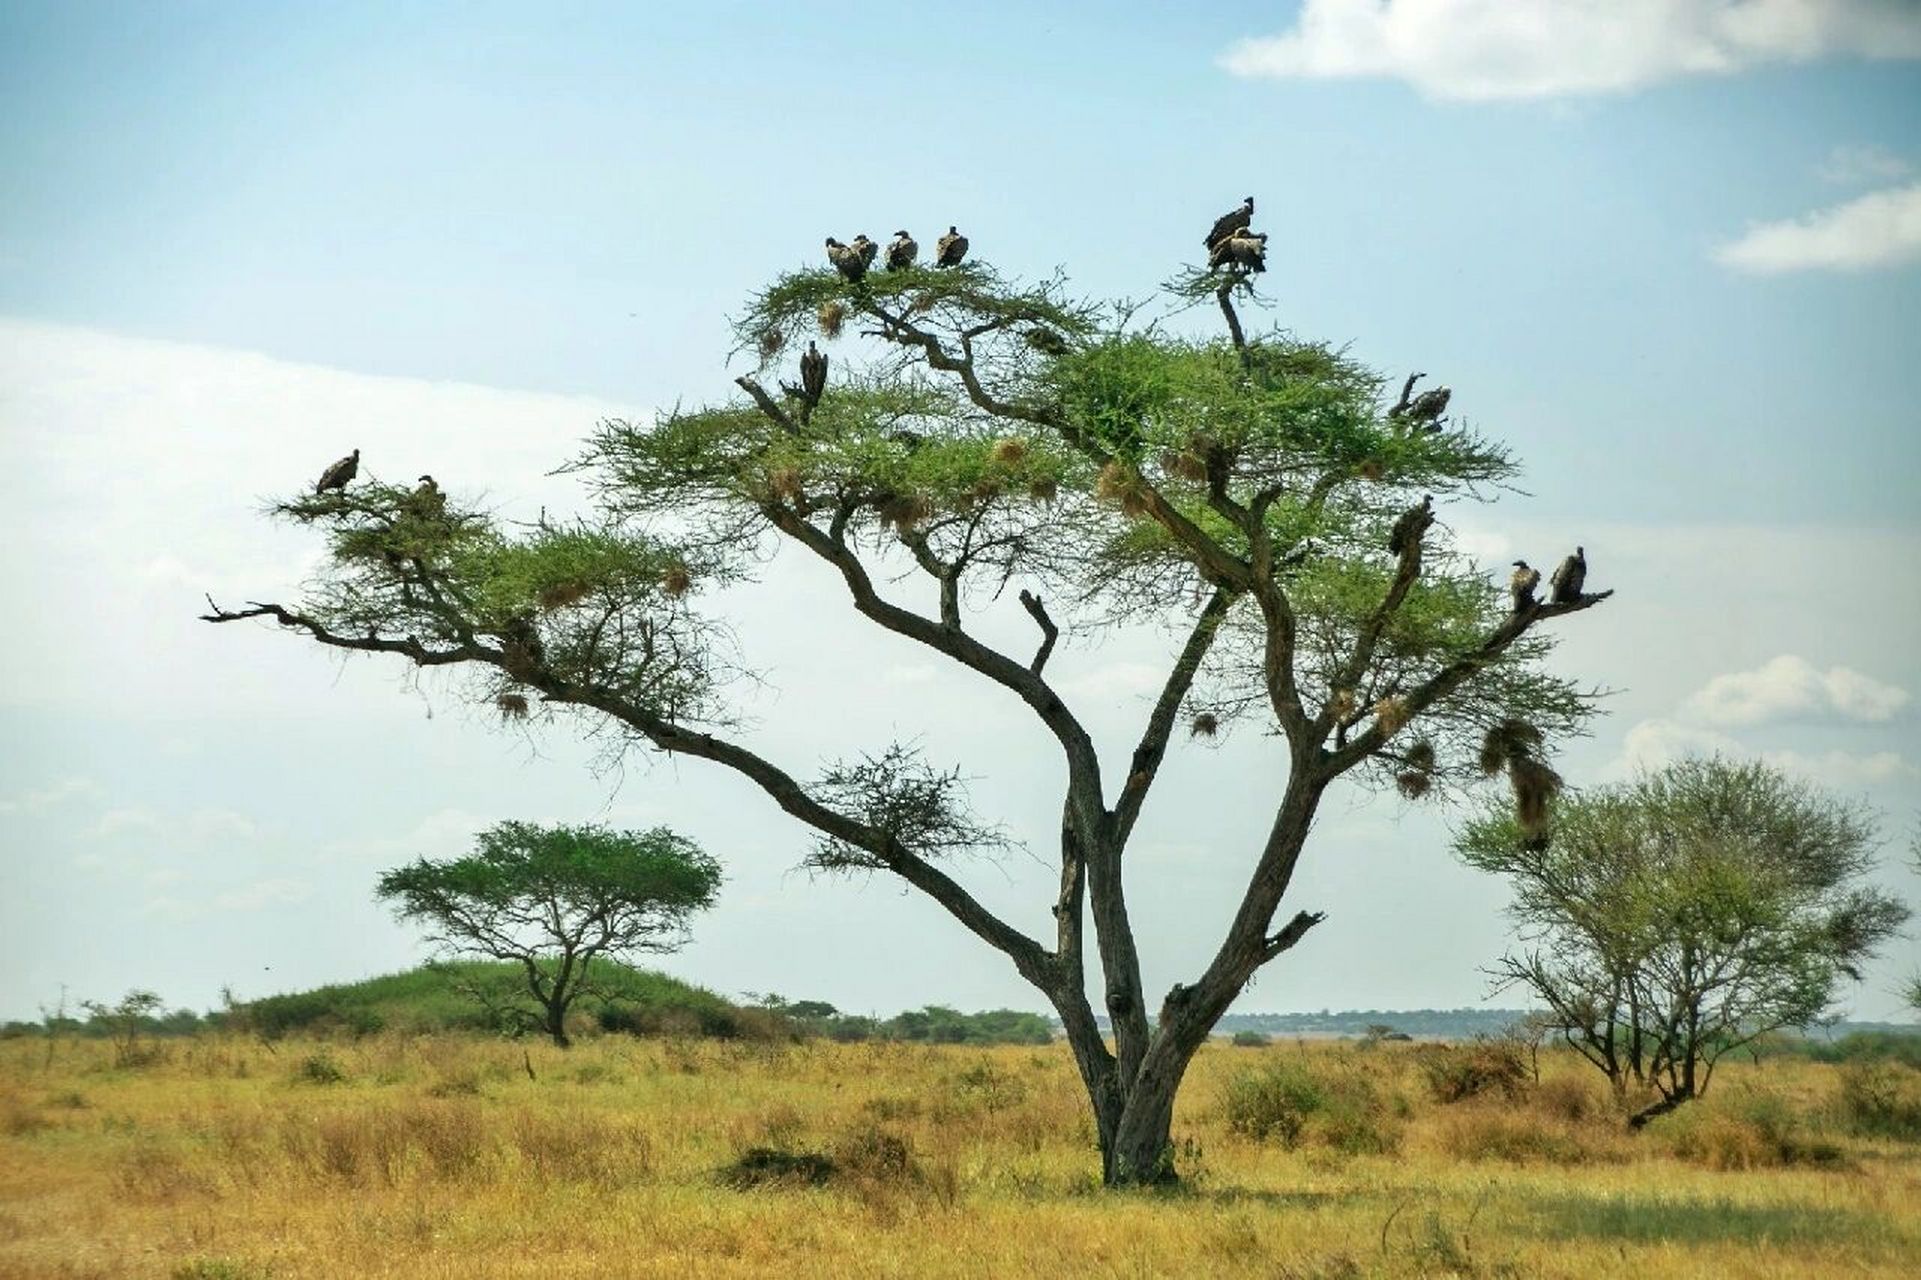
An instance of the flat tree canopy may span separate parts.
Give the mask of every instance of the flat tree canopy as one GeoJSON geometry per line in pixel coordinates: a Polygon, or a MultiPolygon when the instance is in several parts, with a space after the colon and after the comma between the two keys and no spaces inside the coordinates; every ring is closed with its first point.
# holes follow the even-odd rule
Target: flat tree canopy
{"type": "Polygon", "coordinates": [[[1705,1093],[1720,1056],[1772,1030],[1808,1025],[1830,1009],[1838,988],[1907,918],[1908,910],[1892,896],[1861,881],[1874,865],[1876,839],[1867,812],[1762,764],[1713,759],[1684,760],[1620,786],[1593,790],[1560,805],[1551,846],[1536,849],[1507,814],[1491,814],[1465,827],[1456,848],[1468,864],[1508,877],[1515,896],[1510,909],[1524,948],[1503,957],[1493,971],[1499,987],[1520,986],[1548,1005],[1554,1028],[1623,1092],[1631,1082],[1653,1086],[1661,1101],[1636,1117],[1639,1123],[1705,1093]]]}
{"type": "Polygon", "coordinates": [[[854,281],[826,265],[785,273],[748,301],[736,327],[740,396],[639,421],[603,421],[573,464],[599,501],[591,518],[514,529],[456,501],[370,480],[285,501],[282,515],[326,532],[332,557],[303,600],[211,611],[214,623],[264,617],[324,645],[479,673],[475,694],[518,716],[537,704],[643,747],[714,762],[749,779],[814,835],[813,862],[891,875],[930,897],[1035,986],[1060,1016],[1086,1086],[1110,1183],[1167,1178],[1174,1097],[1191,1058],[1246,982],[1324,919],[1313,909],[1278,915],[1325,790],[1344,777],[1422,795],[1478,779],[1477,753],[1490,728],[1525,723],[1529,753],[1510,771],[1540,780],[1545,753],[1593,710],[1585,690],[1544,670],[1548,623],[1597,604],[1608,592],[1510,593],[1462,552],[1427,507],[1486,499],[1518,473],[1509,451],[1422,397],[1333,347],[1280,330],[1249,332],[1236,302],[1253,297],[1251,268],[1187,269],[1166,288],[1163,313],[1072,298],[1062,280],[1014,281],[983,262],[871,272],[854,281]],[[1019,919],[996,915],[968,887],[956,854],[995,844],[1001,828],[971,814],[956,766],[880,741],[853,758],[775,761],[738,733],[739,649],[703,604],[716,589],[788,572],[797,553],[831,569],[840,601],[875,626],[928,650],[1029,710],[1061,754],[1058,888],[1019,919]],[[1272,814],[1267,836],[1246,851],[1246,888],[1211,962],[1149,997],[1122,882],[1126,852],[1170,748],[1240,728],[1281,738],[1289,761],[1266,795],[1231,797],[1272,814]],[[1048,669],[1057,642],[1127,623],[1171,633],[1163,682],[1116,774],[1048,669]],[[981,618],[999,610],[1034,628],[1033,649],[1014,653],[987,641],[981,618]],[[1111,1046],[1090,1002],[1085,928],[1091,922],[1111,1046]],[[1213,304],[1226,332],[1209,334],[1193,312],[1213,304]]]}
{"type": "Polygon", "coordinates": [[[402,917],[428,926],[430,939],[451,953],[519,962],[529,992],[539,1006],[538,1024],[563,1048],[569,1043],[564,1021],[575,1000],[592,989],[594,961],[675,949],[684,942],[688,918],[714,904],[721,877],[719,864],[690,841],[663,827],[643,832],[616,832],[593,826],[545,826],[507,821],[479,833],[472,853],[450,860],[421,859],[381,875],[375,892],[402,917]]]}

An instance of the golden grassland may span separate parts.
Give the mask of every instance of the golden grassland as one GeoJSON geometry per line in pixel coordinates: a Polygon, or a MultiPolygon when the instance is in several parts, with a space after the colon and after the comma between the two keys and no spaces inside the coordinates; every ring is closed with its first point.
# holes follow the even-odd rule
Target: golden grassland
{"type": "Polygon", "coordinates": [[[1597,1078],[1570,1058],[1544,1055],[1540,1083],[1447,1105],[1435,1100],[1415,1045],[1210,1045],[1193,1067],[1175,1131],[1187,1180],[1177,1192],[1101,1192],[1089,1118],[1066,1049],[591,1039],[572,1049],[448,1035],[278,1044],[211,1035],[159,1044],[157,1060],[126,1068],[103,1041],[63,1042],[49,1065],[43,1041],[0,1042],[0,1277],[254,1277],[921,1276],[1805,1276],[1921,1274],[1921,1144],[1861,1136],[1844,1121],[1842,1068],[1790,1059],[1724,1066],[1708,1099],[1631,1136],[1597,1078]],[[819,1154],[824,1181],[751,1178],[756,1149],[819,1154]],[[1285,1102],[1306,1087],[1320,1102],[1304,1111],[1285,1102]]]}

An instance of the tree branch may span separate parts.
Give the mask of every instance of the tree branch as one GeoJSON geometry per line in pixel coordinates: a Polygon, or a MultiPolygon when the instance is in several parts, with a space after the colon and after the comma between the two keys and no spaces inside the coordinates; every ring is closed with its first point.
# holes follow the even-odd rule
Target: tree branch
{"type": "Polygon", "coordinates": [[[1043,632],[1043,640],[1028,668],[1035,676],[1039,677],[1058,639],[1059,629],[1046,612],[1042,598],[1023,588],[1019,593],[1019,601],[1043,632]]]}

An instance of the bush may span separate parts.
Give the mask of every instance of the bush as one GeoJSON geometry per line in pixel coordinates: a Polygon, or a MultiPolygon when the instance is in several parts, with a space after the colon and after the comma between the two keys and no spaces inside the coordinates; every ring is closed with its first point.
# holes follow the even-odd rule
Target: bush
{"type": "Polygon", "coordinates": [[[836,1163],[827,1155],[814,1152],[793,1152],[773,1147],[753,1147],[745,1151],[734,1161],[720,1171],[720,1182],[736,1190],[747,1190],[769,1186],[823,1186],[838,1172],[836,1163]]]}
{"type": "Polygon", "coordinates": [[[1542,1116],[1506,1109],[1483,1107],[1461,1109],[1446,1116],[1440,1131],[1441,1145],[1452,1157],[1473,1161],[1501,1160],[1516,1163],[1543,1162],[1562,1165],[1584,1164],[1595,1155],[1567,1125],[1545,1120],[1542,1116]]]}
{"type": "Polygon", "coordinates": [[[1478,1039],[1468,1044],[1455,1046],[1435,1045],[1422,1047],[1418,1055],[1421,1070],[1435,1099],[1443,1103],[1454,1103],[1491,1093],[1512,1099],[1523,1095],[1531,1082],[1532,1074],[1523,1050],[1516,1042],[1503,1039],[1478,1039]]]}
{"type": "Polygon", "coordinates": [[[1785,1099],[1773,1094],[1749,1092],[1716,1099],[1715,1104],[1692,1103],[1656,1121],[1660,1135],[1676,1157],[1726,1172],[1793,1165],[1835,1167],[1847,1164],[1845,1153],[1833,1143],[1807,1135],[1802,1122],[1785,1099]]]}
{"type": "Polygon", "coordinates": [[[1252,1030],[1242,1030],[1234,1033],[1231,1040],[1232,1044],[1239,1047],[1264,1047],[1270,1044],[1270,1037],[1264,1033],[1252,1030]]]}
{"type": "Polygon", "coordinates": [[[1385,1114],[1386,1107],[1371,1079],[1350,1069],[1328,1076],[1318,1075],[1302,1062],[1282,1061],[1231,1077],[1223,1093],[1223,1108],[1230,1130],[1258,1140],[1276,1140],[1290,1149],[1309,1139],[1346,1154],[1380,1154],[1398,1149],[1401,1135],[1385,1114]]]}
{"type": "Polygon", "coordinates": [[[1921,1142],[1921,1072],[1893,1061],[1851,1062],[1842,1069],[1840,1103],[1843,1116],[1851,1130],[1860,1135],[1921,1142]]]}
{"type": "Polygon", "coordinates": [[[296,1069],[296,1078],[299,1082],[317,1085],[329,1085],[344,1082],[347,1077],[345,1071],[331,1055],[323,1050],[312,1054],[302,1060],[296,1069]]]}

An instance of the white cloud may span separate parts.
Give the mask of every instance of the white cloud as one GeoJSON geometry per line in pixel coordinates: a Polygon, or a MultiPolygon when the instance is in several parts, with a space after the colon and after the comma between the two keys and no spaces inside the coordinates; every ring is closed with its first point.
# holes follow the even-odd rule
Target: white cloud
{"type": "Polygon", "coordinates": [[[71,802],[81,802],[96,799],[103,793],[98,784],[87,778],[71,777],[60,780],[41,788],[22,792],[0,801],[0,814],[11,814],[35,812],[71,802]]]}
{"type": "Polygon", "coordinates": [[[1830,718],[1881,723],[1894,717],[1911,699],[1907,691],[1838,665],[1823,672],[1799,655],[1781,655],[1753,670],[1717,675],[1687,701],[1687,711],[1708,725],[1746,726],[1784,719],[1830,718]]]}
{"type": "Polygon", "coordinates": [[[1627,91],[1680,76],[1733,73],[1768,64],[1806,62],[1826,57],[1921,58],[1921,7],[1903,0],[1305,0],[1295,27],[1278,35],[1241,40],[1221,58],[1234,75],[1286,78],[1398,78],[1434,98],[1464,100],[1533,99],[1627,91]]]}
{"type": "Polygon", "coordinates": [[[1714,256],[1725,267],[1753,274],[1769,275],[1804,270],[1858,271],[1897,267],[1921,261],[1921,181],[1901,187],[1874,192],[1800,217],[1754,225],[1738,239],[1717,249],[1714,256]]]}
{"type": "Polygon", "coordinates": [[[1621,757],[1608,772],[1616,777],[1638,770],[1655,770],[1684,757],[1718,755],[1738,759],[1757,758],[1780,770],[1827,786],[1851,787],[1905,781],[1921,776],[1921,770],[1892,750],[1860,754],[1836,750],[1813,754],[1787,750],[1752,750],[1727,733],[1662,719],[1640,721],[1626,733],[1621,757]]]}
{"type": "Polygon", "coordinates": [[[213,909],[227,911],[249,911],[271,906],[298,903],[311,895],[311,886],[304,882],[285,878],[272,878],[214,895],[211,902],[213,909]]]}
{"type": "Polygon", "coordinates": [[[1825,181],[1838,185],[1853,185],[1891,181],[1908,175],[1914,168],[1908,161],[1883,147],[1871,144],[1847,144],[1834,147],[1818,169],[1819,176],[1825,181]]]}

